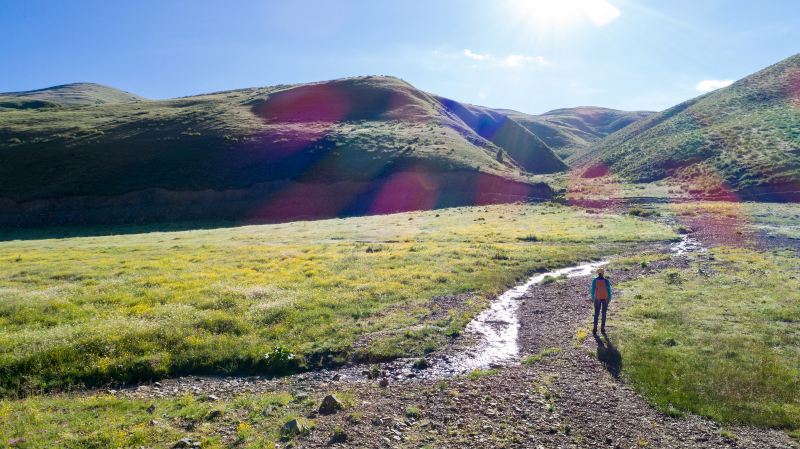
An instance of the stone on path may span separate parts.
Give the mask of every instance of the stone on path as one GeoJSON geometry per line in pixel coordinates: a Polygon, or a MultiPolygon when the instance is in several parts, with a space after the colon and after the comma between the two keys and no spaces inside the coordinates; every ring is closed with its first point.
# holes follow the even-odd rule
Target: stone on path
{"type": "Polygon", "coordinates": [[[319,407],[319,415],[326,415],[333,414],[343,409],[343,405],[339,399],[334,395],[327,395],[322,401],[319,407]]]}
{"type": "Polygon", "coordinates": [[[194,441],[190,438],[184,438],[176,442],[172,447],[172,449],[177,449],[198,448],[202,447],[200,441],[194,441]]]}
{"type": "Polygon", "coordinates": [[[304,419],[300,418],[296,418],[287,422],[283,427],[283,432],[285,436],[291,437],[310,432],[310,427],[304,419]]]}

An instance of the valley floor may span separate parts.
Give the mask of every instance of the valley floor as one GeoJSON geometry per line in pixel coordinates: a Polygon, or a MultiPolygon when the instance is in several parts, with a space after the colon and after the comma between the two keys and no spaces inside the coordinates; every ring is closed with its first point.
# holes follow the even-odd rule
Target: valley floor
{"type": "MultiPolygon", "coordinates": [[[[709,226],[710,218],[742,222],[727,209],[707,210],[720,206],[700,204],[669,211],[659,205],[644,209],[676,220],[716,250],[669,257],[666,242],[655,239],[620,250],[612,260],[611,277],[623,294],[612,303],[607,336],[592,337],[589,323],[592,307],[585,301],[587,277],[560,279],[532,287],[520,301],[518,342],[523,363],[471,372],[467,375],[427,380],[391,372],[391,364],[351,369],[346,377],[332,372],[313,372],[272,380],[261,377],[180,377],[122,389],[54,394],[0,402],[0,447],[41,447],[42,442],[73,448],[104,447],[366,447],[705,447],[792,448],[800,445],[777,427],[798,431],[797,392],[790,389],[799,379],[793,368],[778,369],[747,385],[756,392],[745,395],[735,386],[719,396],[716,410],[702,410],[705,416],[716,416],[724,425],[692,413],[698,393],[686,388],[686,373],[701,356],[684,357],[663,365],[663,375],[654,377],[641,366],[653,367],[652,354],[641,354],[636,344],[659,335],[671,314],[662,303],[646,309],[647,318],[642,322],[642,283],[681,276],[683,291],[695,287],[694,276],[728,267],[737,273],[760,268],[787,278],[768,278],[769,283],[796,282],[791,264],[780,270],[775,263],[795,263],[798,253],[782,244],[796,242],[791,234],[768,232],[784,223],[767,223],[757,218],[762,210],[749,212],[754,221],[731,233],[731,223],[709,226]],[[732,410],[741,405],[757,411],[762,403],[767,413],[744,416],[766,427],[743,426],[732,410]],[[326,394],[336,394],[344,410],[323,416],[316,410],[326,394]],[[668,385],[667,393],[682,392],[685,403],[673,405],[673,398],[647,384],[668,385]],[[294,417],[300,422],[299,434],[289,437],[281,427],[294,417]],[[775,258],[756,265],[756,255],[775,258]],[[389,379],[387,386],[380,386],[378,377],[389,379]],[[777,391],[777,398],[758,389],[777,391]],[[740,253],[727,248],[744,246],[740,253]]],[[[749,376],[753,368],[748,362],[762,337],[772,343],[778,362],[791,364],[797,361],[797,295],[779,298],[780,285],[773,285],[753,321],[744,313],[735,319],[754,340],[741,348],[739,370],[720,372],[709,370],[709,383],[749,376]],[[760,328],[764,311],[774,312],[778,328],[760,328]]],[[[702,353],[702,325],[686,322],[686,334],[676,336],[666,349],[678,343],[684,352],[722,360],[722,354],[702,353]]],[[[470,336],[457,337],[427,357],[463,350],[470,336]]],[[[730,320],[717,309],[706,310],[712,320],[730,320]]],[[[659,344],[654,356],[665,356],[659,344]]]]}
{"type": "MultiPolygon", "coordinates": [[[[520,344],[523,354],[533,354],[531,363],[440,382],[390,385],[385,390],[375,385],[353,389],[357,404],[346,414],[317,420],[318,429],[298,445],[314,447],[327,445],[337,426],[346,432],[353,447],[546,447],[647,447],[678,448],[712,447],[785,448],[798,447],[797,443],[782,432],[743,426],[723,426],[691,414],[669,416],[650,405],[620,376],[624,360],[615,346],[617,313],[610,314],[609,336],[589,334],[587,324],[590,307],[585,301],[586,278],[575,278],[532,288],[522,303],[520,344]],[[364,417],[354,423],[349,417],[354,414],[364,417]]],[[[657,262],[645,268],[616,273],[617,282],[655,274],[667,268],[684,268],[689,265],[686,257],[657,262]]]]}
{"type": "MultiPolygon", "coordinates": [[[[586,323],[592,308],[585,300],[587,277],[578,277],[535,286],[521,299],[519,341],[521,354],[529,354],[524,364],[474,372],[469,375],[437,380],[395,379],[393,371],[383,373],[393,380],[384,388],[366,374],[355,380],[338,379],[334,376],[302,376],[277,382],[260,379],[185,378],[162,382],[157,388],[148,387],[116,392],[117,396],[147,401],[155,398],[211,395],[225,400],[243,393],[287,394],[295,398],[313,398],[303,410],[315,429],[288,444],[297,447],[545,447],[693,448],[697,447],[790,448],[799,446],[782,431],[734,425],[722,425],[695,415],[676,412],[671,416],[650,405],[621,376],[624,360],[615,345],[617,313],[611,312],[607,335],[591,335],[586,323]],[[347,409],[331,416],[320,416],[315,407],[328,392],[347,399],[347,409]]],[[[650,257],[632,256],[636,260],[654,260],[644,268],[628,262],[626,270],[617,270],[615,280],[619,283],[661,273],[669,269],[687,269],[693,259],[708,260],[708,254],[663,258],[655,255],[667,251],[664,244],[642,248],[650,257]]],[[[221,428],[234,448],[237,435],[232,421],[221,428]]]]}

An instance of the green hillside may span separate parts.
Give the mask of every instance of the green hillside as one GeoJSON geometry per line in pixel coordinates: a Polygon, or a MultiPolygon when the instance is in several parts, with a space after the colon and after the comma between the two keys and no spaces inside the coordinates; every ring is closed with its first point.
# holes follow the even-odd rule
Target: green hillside
{"type": "MultiPolygon", "coordinates": [[[[783,196],[780,192],[796,191],[800,177],[800,53],[742,79],[729,86],[693,99],[623,129],[600,142],[591,152],[578,161],[582,166],[607,167],[615,174],[632,181],[645,182],[671,177],[687,179],[703,184],[712,192],[728,188],[758,197],[783,196]]],[[[589,174],[606,171],[590,170],[589,174]]]]}
{"type": "MultiPolygon", "coordinates": [[[[174,213],[176,204],[195,203],[190,217],[181,212],[174,218],[200,218],[246,201],[254,204],[240,206],[266,218],[298,205],[298,199],[326,204],[334,197],[340,203],[320,215],[416,209],[444,205],[493,202],[492,194],[549,196],[549,187],[532,181],[531,175],[562,170],[565,166],[551,151],[519,127],[490,141],[485,138],[434,97],[395,77],[359,77],[309,84],[246,89],[160,101],[123,101],[127,94],[94,85],[73,85],[3,96],[43,103],[35,107],[14,105],[12,99],[0,112],[0,151],[4,156],[0,169],[0,209],[13,213],[22,201],[46,200],[44,215],[55,209],[65,212],[109,207],[121,222],[138,215],[118,211],[139,208],[142,215],[157,219],[165,213],[153,211],[155,202],[174,213]],[[390,204],[375,209],[372,204],[388,184],[402,198],[391,198],[390,204]],[[424,181],[405,173],[423,173],[424,181]],[[76,105],[80,97],[90,105],[76,105]],[[112,198],[134,194],[116,201],[112,198]]],[[[293,216],[316,215],[318,205],[299,204],[307,209],[293,216]]],[[[225,218],[239,218],[242,212],[230,211],[225,218]]]]}
{"type": "Polygon", "coordinates": [[[133,94],[109,87],[92,83],[71,83],[32,91],[0,93],[0,108],[11,109],[19,109],[68,106],[75,106],[142,101],[146,99],[133,94]]]}
{"type": "Polygon", "coordinates": [[[531,115],[509,110],[502,110],[502,112],[520,124],[543,141],[561,158],[565,160],[572,160],[584,154],[592,144],[609,135],[635,122],[651,116],[655,112],[643,111],[624,111],[599,107],[585,106],[584,107],[566,108],[553,110],[540,115],[531,115]]]}

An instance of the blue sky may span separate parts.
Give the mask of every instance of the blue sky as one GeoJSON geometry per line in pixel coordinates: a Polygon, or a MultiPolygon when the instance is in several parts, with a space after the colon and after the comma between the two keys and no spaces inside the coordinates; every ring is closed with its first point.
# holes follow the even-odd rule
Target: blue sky
{"type": "Polygon", "coordinates": [[[705,90],[739,78],[800,51],[800,1],[647,0],[337,1],[204,1],[76,1],[0,0],[0,53],[5,67],[0,72],[0,91],[25,90],[78,81],[103,83],[151,98],[166,98],[237,88],[323,80],[355,75],[382,74],[398,76],[425,90],[466,102],[538,113],[560,107],[595,105],[626,109],[660,110],[699,94],[698,85],[705,90]]]}

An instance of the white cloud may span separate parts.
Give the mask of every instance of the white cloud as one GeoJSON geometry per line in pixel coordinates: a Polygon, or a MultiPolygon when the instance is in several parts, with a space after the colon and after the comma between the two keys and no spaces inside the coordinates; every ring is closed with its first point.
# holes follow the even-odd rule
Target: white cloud
{"type": "Polygon", "coordinates": [[[475,61],[488,62],[495,66],[510,68],[519,67],[527,63],[532,63],[543,66],[552,64],[548,60],[541,56],[534,56],[515,54],[511,54],[504,57],[497,57],[488,53],[476,53],[466,48],[463,52],[464,56],[475,61]]]}
{"type": "Polygon", "coordinates": [[[475,53],[468,49],[465,49],[463,53],[465,57],[479,61],[485,60],[491,57],[490,55],[486,54],[481,54],[475,53]]]}
{"type": "Polygon", "coordinates": [[[540,65],[549,65],[550,63],[544,58],[540,56],[533,56],[519,55],[514,54],[507,56],[500,61],[502,65],[510,67],[516,67],[521,65],[526,62],[533,62],[540,65]]]}
{"type": "Polygon", "coordinates": [[[710,80],[703,80],[699,82],[696,86],[696,90],[700,92],[705,93],[721,88],[726,87],[730,85],[735,81],[731,80],[716,80],[712,79],[710,80]]]}
{"type": "Polygon", "coordinates": [[[591,22],[598,26],[603,26],[610,23],[619,17],[621,13],[619,9],[605,0],[587,0],[582,2],[584,14],[588,17],[591,22]]]}

